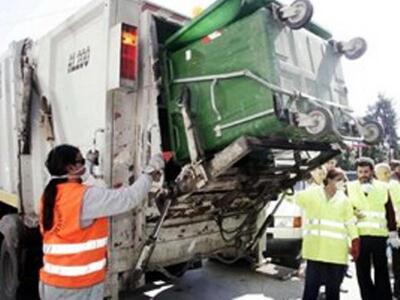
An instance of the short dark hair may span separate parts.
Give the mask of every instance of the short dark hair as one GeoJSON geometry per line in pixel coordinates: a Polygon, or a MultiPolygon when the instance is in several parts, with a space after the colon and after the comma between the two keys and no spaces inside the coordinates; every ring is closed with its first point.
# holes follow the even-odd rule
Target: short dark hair
{"type": "Polygon", "coordinates": [[[371,158],[367,157],[359,157],[361,158],[357,159],[355,164],[356,170],[359,167],[369,167],[373,172],[374,168],[374,162],[371,158]]]}
{"type": "Polygon", "coordinates": [[[341,177],[345,178],[345,172],[340,168],[333,168],[328,171],[326,176],[323,182],[325,186],[326,184],[327,186],[329,178],[331,180],[336,178],[340,176],[341,177]]]}
{"type": "MultiPolygon", "coordinates": [[[[70,145],[64,144],[54,147],[49,153],[45,165],[49,173],[53,176],[62,176],[67,174],[67,165],[74,165],[76,162],[77,156],[80,150],[76,147],[70,145]]],[[[56,199],[57,191],[57,185],[62,183],[67,182],[68,178],[52,178],[48,183],[44,190],[42,202],[42,223],[43,231],[48,231],[52,229],[54,220],[54,211],[56,199]]]]}
{"type": "Polygon", "coordinates": [[[400,166],[400,161],[398,160],[392,160],[390,163],[390,165],[392,169],[392,170],[399,166],[400,166]]]}

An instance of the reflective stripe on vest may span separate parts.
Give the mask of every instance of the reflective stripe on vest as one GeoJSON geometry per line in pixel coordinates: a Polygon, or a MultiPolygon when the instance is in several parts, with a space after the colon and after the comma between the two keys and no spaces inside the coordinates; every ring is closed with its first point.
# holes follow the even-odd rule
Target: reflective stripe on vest
{"type": "Polygon", "coordinates": [[[347,238],[347,235],[337,231],[340,230],[345,230],[345,224],[342,222],[324,219],[308,219],[310,220],[306,220],[306,226],[309,227],[313,227],[311,228],[305,228],[303,232],[304,235],[309,235],[325,237],[330,238],[343,240],[347,238]],[[326,228],[322,229],[317,227],[323,226],[330,227],[333,229],[329,229],[326,228]]]}
{"type": "Polygon", "coordinates": [[[302,253],[303,258],[321,262],[345,265],[348,260],[348,245],[350,238],[357,237],[357,229],[355,225],[352,213],[353,209],[351,204],[344,193],[336,193],[333,197],[328,199],[326,195],[323,187],[314,187],[306,190],[297,194],[297,201],[301,204],[304,209],[305,224],[303,230],[302,253]]]}
{"type": "Polygon", "coordinates": [[[44,271],[51,274],[62,276],[81,276],[89,274],[98,271],[102,270],[106,265],[106,259],[103,259],[86,265],[76,266],[63,266],[51,264],[45,261],[44,262],[44,271]]]}
{"type": "Polygon", "coordinates": [[[347,227],[352,225],[356,225],[357,221],[357,220],[354,216],[353,218],[346,222],[345,225],[346,227],[347,225],[347,227]]]}
{"type": "Polygon", "coordinates": [[[82,252],[87,251],[98,249],[106,246],[107,244],[107,237],[99,239],[94,240],[90,240],[83,243],[61,244],[43,244],[43,253],[46,254],[60,255],[75,254],[82,252]]]}
{"type": "Polygon", "coordinates": [[[306,221],[306,225],[320,225],[337,228],[341,229],[345,229],[345,225],[341,222],[334,221],[330,220],[318,219],[311,219],[306,221]]]}
{"type": "Polygon", "coordinates": [[[387,228],[386,214],[382,212],[370,211],[366,211],[362,210],[361,213],[362,214],[368,219],[364,220],[360,220],[357,224],[358,228],[362,228],[385,229],[387,228]]]}
{"type": "MultiPolygon", "coordinates": [[[[43,259],[44,265],[40,272],[40,280],[47,285],[63,288],[84,288],[92,286],[105,280],[108,233],[108,218],[102,218],[96,219],[90,226],[82,228],[80,222],[82,203],[87,187],[79,183],[64,183],[57,186],[56,204],[54,208],[54,223],[52,228],[46,231],[41,228],[43,236],[43,251],[44,255],[43,259]]],[[[43,218],[41,213],[39,218],[43,218]]]]}
{"type": "Polygon", "coordinates": [[[303,231],[304,236],[305,235],[311,235],[315,236],[331,238],[334,239],[345,240],[347,239],[347,235],[342,233],[334,232],[326,230],[317,230],[319,229],[307,230],[307,229],[303,231]]]}
{"type": "Polygon", "coordinates": [[[386,227],[386,225],[379,222],[367,221],[360,221],[357,223],[357,227],[362,228],[368,228],[381,229],[385,229],[386,227]]]}
{"type": "Polygon", "coordinates": [[[385,184],[376,180],[373,180],[372,185],[373,187],[367,196],[362,190],[361,183],[358,181],[349,182],[347,186],[349,198],[352,203],[354,208],[359,211],[360,215],[357,224],[359,234],[363,236],[387,236],[388,232],[387,227],[386,212],[385,205],[388,200],[388,186],[385,184]]]}
{"type": "Polygon", "coordinates": [[[373,218],[377,218],[386,219],[386,214],[383,212],[368,211],[362,210],[361,213],[362,214],[366,216],[367,217],[373,218]]]}

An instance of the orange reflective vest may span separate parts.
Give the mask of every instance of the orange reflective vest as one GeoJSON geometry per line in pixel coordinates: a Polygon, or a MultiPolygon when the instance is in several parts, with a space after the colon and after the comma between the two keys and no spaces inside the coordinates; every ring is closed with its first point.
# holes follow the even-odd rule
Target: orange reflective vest
{"type": "MultiPolygon", "coordinates": [[[[53,286],[64,288],[80,288],[89,287],[99,283],[105,280],[106,261],[106,257],[108,233],[108,218],[97,219],[89,226],[85,228],[81,228],[80,223],[80,217],[83,197],[87,187],[79,183],[66,183],[57,185],[57,193],[55,206],[53,227],[50,231],[45,231],[41,228],[43,239],[44,266],[40,271],[40,280],[44,283],[53,286]]],[[[40,208],[40,219],[42,219],[42,211],[40,208]]]]}

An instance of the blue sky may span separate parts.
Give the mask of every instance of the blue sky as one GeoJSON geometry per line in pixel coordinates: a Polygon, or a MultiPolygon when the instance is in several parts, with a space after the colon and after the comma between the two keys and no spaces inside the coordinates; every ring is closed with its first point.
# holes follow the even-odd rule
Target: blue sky
{"type": "MultiPolygon", "coordinates": [[[[343,60],[346,81],[349,89],[350,104],[358,114],[362,114],[368,105],[375,101],[378,93],[383,93],[400,103],[400,87],[398,71],[400,67],[400,39],[398,38],[400,26],[400,19],[397,15],[400,10],[400,1],[396,0],[365,1],[361,0],[311,0],[314,6],[314,15],[313,19],[333,33],[335,39],[344,40],[357,36],[363,36],[368,42],[368,50],[365,56],[355,61],[343,60]]],[[[0,42],[0,53],[4,51],[10,41],[27,37],[38,38],[66,18],[90,0],[71,0],[67,1],[55,0],[0,0],[0,34],[2,38],[0,42]]],[[[198,6],[206,7],[214,1],[208,0],[152,0],[155,2],[183,13],[190,15],[193,7],[198,6]]],[[[286,3],[290,3],[290,0],[282,0],[286,3]]],[[[400,115],[400,105],[397,105],[398,110],[400,115]]]]}

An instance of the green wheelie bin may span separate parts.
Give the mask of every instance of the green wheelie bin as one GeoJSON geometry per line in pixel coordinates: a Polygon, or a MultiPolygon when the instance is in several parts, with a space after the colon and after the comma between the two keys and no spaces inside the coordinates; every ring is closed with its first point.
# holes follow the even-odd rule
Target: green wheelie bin
{"type": "Polygon", "coordinates": [[[176,33],[167,41],[164,64],[168,70],[165,82],[167,93],[167,106],[171,147],[177,161],[186,161],[190,158],[188,138],[194,138],[196,147],[205,155],[214,153],[222,149],[241,136],[251,136],[287,140],[304,140],[333,143],[347,139],[359,140],[363,138],[361,125],[351,114],[348,106],[347,91],[343,77],[340,60],[343,53],[350,58],[358,58],[365,50],[365,42],[361,39],[356,39],[348,44],[333,41],[327,31],[313,23],[309,23],[310,13],[307,0],[301,0],[294,3],[306,3],[305,10],[298,19],[293,17],[290,24],[282,15],[282,7],[274,1],[219,1],[202,15],[176,33]],[[300,29],[299,21],[306,28],[300,29]]]}

